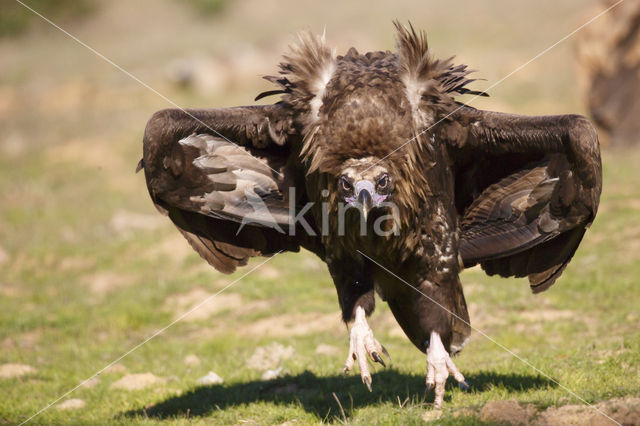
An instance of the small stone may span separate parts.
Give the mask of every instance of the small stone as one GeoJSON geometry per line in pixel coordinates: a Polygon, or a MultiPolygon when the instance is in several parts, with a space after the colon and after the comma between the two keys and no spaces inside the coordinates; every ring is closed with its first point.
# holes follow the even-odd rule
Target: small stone
{"type": "Polygon", "coordinates": [[[341,353],[340,349],[334,346],[325,344],[320,344],[315,348],[315,353],[319,355],[331,356],[335,356],[340,354],[341,353]]]}
{"type": "Polygon", "coordinates": [[[137,390],[160,384],[165,383],[165,379],[158,377],[151,373],[142,373],[138,374],[129,374],[124,376],[112,384],[110,388],[114,389],[137,390]]]}
{"type": "Polygon", "coordinates": [[[25,376],[25,375],[34,373],[37,371],[35,368],[28,365],[15,363],[8,363],[6,364],[0,365],[0,378],[13,378],[25,376]]]}
{"type": "Polygon", "coordinates": [[[278,378],[281,374],[283,370],[283,369],[282,365],[279,368],[266,370],[261,376],[262,380],[272,380],[278,378]]]}
{"type": "Polygon", "coordinates": [[[221,377],[214,372],[213,371],[209,371],[206,375],[200,378],[196,381],[197,384],[202,385],[215,385],[222,384],[224,381],[221,377]]]}
{"type": "Polygon", "coordinates": [[[69,399],[57,405],[56,408],[59,410],[64,410],[79,409],[85,407],[86,405],[85,401],[81,399],[73,398],[74,399],[69,399]]]}
{"type": "Polygon", "coordinates": [[[191,355],[187,355],[184,359],[184,362],[186,366],[193,367],[199,366],[201,363],[200,358],[193,354],[189,354],[191,355]]]}

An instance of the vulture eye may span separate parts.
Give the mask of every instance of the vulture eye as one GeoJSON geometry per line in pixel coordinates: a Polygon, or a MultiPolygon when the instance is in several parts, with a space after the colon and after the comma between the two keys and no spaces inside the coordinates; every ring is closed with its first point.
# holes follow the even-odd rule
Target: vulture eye
{"type": "Polygon", "coordinates": [[[389,179],[387,174],[383,174],[381,178],[378,180],[377,185],[378,189],[379,189],[383,190],[387,188],[389,183],[389,179]]]}
{"type": "Polygon", "coordinates": [[[353,189],[352,185],[349,182],[346,177],[342,176],[340,179],[340,184],[342,189],[346,192],[348,192],[352,190],[353,189]]]}

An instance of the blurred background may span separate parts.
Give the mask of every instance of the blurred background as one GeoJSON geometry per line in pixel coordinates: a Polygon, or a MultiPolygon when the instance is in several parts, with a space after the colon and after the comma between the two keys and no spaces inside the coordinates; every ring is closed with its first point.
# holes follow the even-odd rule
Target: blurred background
{"type": "MultiPolygon", "coordinates": [[[[478,1],[311,2],[288,0],[30,0],[25,3],[151,87],[152,91],[13,0],[0,0],[0,394],[0,424],[23,420],[240,275],[225,277],[207,266],[150,203],[142,174],[135,175],[145,123],[154,111],[172,106],[155,90],[182,107],[215,107],[252,104],[255,95],[271,87],[261,76],[275,73],[281,56],[300,30],[324,31],[340,55],[353,45],[360,51],[394,49],[393,18],[426,30],[434,56],[455,58],[476,70],[474,88],[484,90],[615,2],[598,0],[478,1]]],[[[331,392],[339,393],[350,420],[421,419],[424,360],[402,335],[382,302],[371,326],[390,351],[399,370],[374,376],[374,394],[363,393],[356,377],[346,381],[337,376],[347,351],[347,332],[340,324],[334,288],[324,265],[308,253],[282,255],[63,400],[36,419],[41,422],[141,422],[202,416],[213,421],[301,422],[336,421],[342,418],[331,392]],[[249,361],[261,346],[278,355],[271,364],[259,366],[249,361]],[[225,385],[198,381],[211,370],[223,377],[225,385]]],[[[604,151],[605,184],[600,214],[562,280],[544,295],[532,297],[524,280],[498,280],[473,269],[462,276],[473,323],[537,363],[595,403],[639,396],[637,320],[640,300],[634,278],[640,271],[640,191],[637,187],[640,41],[640,7],[629,0],[489,90],[490,98],[474,99],[473,107],[527,115],[573,113],[588,115],[598,124],[604,151]]],[[[543,408],[579,402],[476,334],[457,365],[478,384],[471,396],[454,391],[449,407],[476,407],[463,415],[482,418],[487,401],[513,398],[543,408]]]]}

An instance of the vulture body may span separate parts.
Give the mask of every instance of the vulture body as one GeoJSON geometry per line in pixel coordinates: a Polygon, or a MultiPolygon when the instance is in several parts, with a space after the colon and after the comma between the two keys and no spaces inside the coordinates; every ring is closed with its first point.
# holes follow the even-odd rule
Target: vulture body
{"type": "Polygon", "coordinates": [[[465,380],[449,357],[461,350],[470,333],[469,317],[458,272],[477,263],[490,275],[528,277],[533,293],[548,289],[563,272],[596,214],[601,190],[601,162],[597,135],[589,121],[576,115],[530,117],[478,110],[455,102],[455,95],[484,93],[470,91],[467,66],[431,58],[424,34],[396,23],[398,51],[359,53],[352,48],[343,56],[336,56],[321,37],[303,33],[280,65],[280,75],[264,77],[278,87],[259,96],[282,95],[273,105],[200,110],[162,110],[151,116],[144,134],[143,166],[150,195],[157,208],[169,217],[193,248],[215,268],[228,274],[255,256],[269,256],[281,251],[310,250],[326,262],[334,282],[344,322],[354,321],[345,371],[357,360],[364,384],[372,386],[366,357],[384,364],[380,354],[387,354],[365,321],[374,309],[374,289],[385,302],[412,343],[427,356],[427,386],[435,386],[437,407],[442,404],[445,378],[451,373],[461,384],[465,380]]]}

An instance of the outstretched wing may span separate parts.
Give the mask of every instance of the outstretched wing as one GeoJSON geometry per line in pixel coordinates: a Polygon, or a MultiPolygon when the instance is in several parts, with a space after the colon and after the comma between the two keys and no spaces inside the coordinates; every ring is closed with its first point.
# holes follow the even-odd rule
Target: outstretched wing
{"type": "Polygon", "coordinates": [[[543,291],[554,283],[571,259],[587,228],[592,222],[597,211],[602,183],[599,145],[595,129],[584,117],[573,115],[530,117],[483,111],[463,106],[451,115],[452,120],[446,125],[444,136],[449,142],[456,175],[455,191],[456,207],[460,216],[460,252],[466,267],[478,264],[490,275],[528,277],[533,292],[543,291]]]}
{"type": "Polygon", "coordinates": [[[298,182],[297,159],[297,144],[299,138],[288,109],[277,105],[203,110],[182,110],[174,109],[159,111],[148,122],[144,137],[144,151],[141,165],[144,169],[150,195],[157,208],[169,217],[197,252],[218,270],[228,273],[245,264],[251,256],[269,255],[282,250],[298,251],[301,246],[317,252],[316,241],[305,233],[291,233],[289,210],[289,189],[294,187],[297,192],[292,203],[305,202],[304,186],[298,182]]]}

